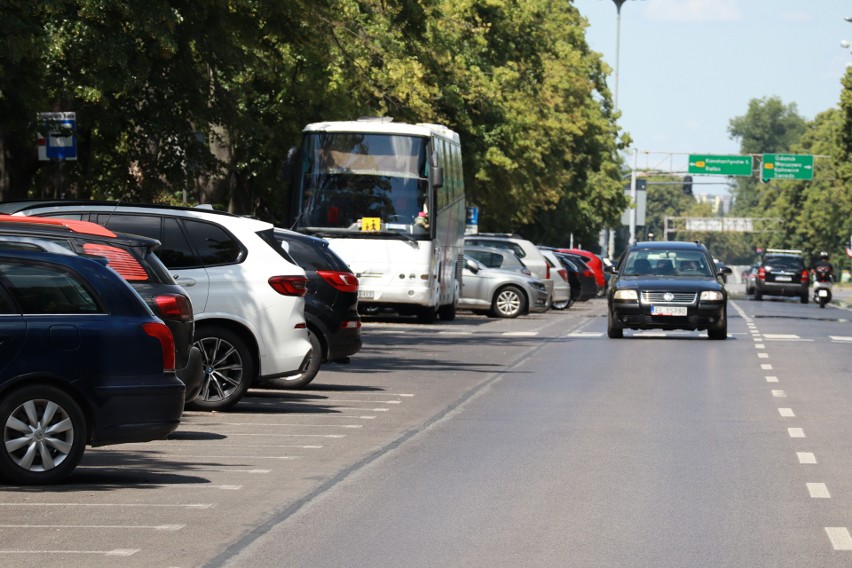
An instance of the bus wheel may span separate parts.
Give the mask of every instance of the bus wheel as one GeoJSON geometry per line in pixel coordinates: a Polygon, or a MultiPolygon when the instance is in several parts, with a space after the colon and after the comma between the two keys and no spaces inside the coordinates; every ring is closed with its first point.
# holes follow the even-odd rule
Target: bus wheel
{"type": "Polygon", "coordinates": [[[437,309],[433,306],[426,306],[420,308],[417,313],[417,318],[420,323],[425,323],[430,324],[435,322],[437,317],[437,309]]]}
{"type": "Polygon", "coordinates": [[[441,320],[447,321],[451,321],[455,319],[456,315],[456,304],[447,304],[439,307],[438,314],[441,320]]]}

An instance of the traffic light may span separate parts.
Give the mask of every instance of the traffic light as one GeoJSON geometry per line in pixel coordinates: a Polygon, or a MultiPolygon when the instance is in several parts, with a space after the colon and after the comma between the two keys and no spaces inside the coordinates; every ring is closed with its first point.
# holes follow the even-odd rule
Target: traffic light
{"type": "Polygon", "coordinates": [[[693,178],[689,175],[685,175],[683,179],[683,187],[682,185],[683,193],[686,195],[693,196],[692,185],[693,178]]]}

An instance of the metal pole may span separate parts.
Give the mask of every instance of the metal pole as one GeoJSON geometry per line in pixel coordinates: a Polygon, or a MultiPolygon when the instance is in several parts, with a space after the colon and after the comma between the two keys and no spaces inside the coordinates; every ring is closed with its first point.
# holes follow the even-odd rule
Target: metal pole
{"type": "Polygon", "coordinates": [[[637,176],[638,148],[633,148],[633,164],[631,172],[631,184],[630,188],[633,205],[630,211],[630,235],[629,244],[631,245],[635,244],[636,240],[637,205],[637,176]]]}

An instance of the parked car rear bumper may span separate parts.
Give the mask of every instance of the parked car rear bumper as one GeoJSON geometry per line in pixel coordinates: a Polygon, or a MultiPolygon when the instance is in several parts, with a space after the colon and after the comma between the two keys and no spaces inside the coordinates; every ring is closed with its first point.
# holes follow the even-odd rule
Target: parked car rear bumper
{"type": "Polygon", "coordinates": [[[194,346],[190,349],[187,365],[183,368],[176,371],[177,376],[185,386],[185,402],[191,402],[200,392],[202,387],[204,374],[203,369],[201,352],[198,347],[194,346]]]}
{"type": "Polygon", "coordinates": [[[89,439],[92,446],[142,442],[165,438],[178,427],[184,406],[185,386],[172,374],[165,384],[161,377],[150,377],[141,384],[115,384],[96,388],[94,404],[98,405],[98,420],[94,425],[89,439]]]}

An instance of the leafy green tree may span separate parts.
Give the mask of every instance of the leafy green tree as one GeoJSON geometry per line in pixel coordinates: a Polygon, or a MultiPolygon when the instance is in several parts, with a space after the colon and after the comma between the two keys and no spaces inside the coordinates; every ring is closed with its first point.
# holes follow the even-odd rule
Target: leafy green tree
{"type": "MultiPolygon", "coordinates": [[[[729,123],[728,132],[731,138],[740,140],[740,150],[741,154],[787,153],[798,141],[805,129],[806,120],[798,114],[796,103],[784,104],[778,96],[759,99],[751,99],[745,115],[733,118],[729,123]]],[[[758,201],[759,182],[752,178],[738,178],[732,191],[734,202],[733,211],[743,215],[752,213],[758,201]]]]}

